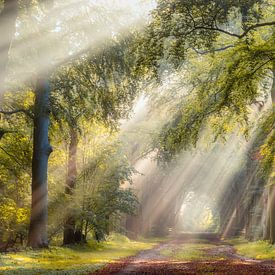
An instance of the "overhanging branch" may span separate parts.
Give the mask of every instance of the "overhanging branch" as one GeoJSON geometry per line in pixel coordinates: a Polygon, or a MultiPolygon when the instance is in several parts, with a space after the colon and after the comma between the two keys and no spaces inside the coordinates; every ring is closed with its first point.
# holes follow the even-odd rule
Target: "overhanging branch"
{"type": "Polygon", "coordinates": [[[233,45],[227,45],[229,46],[225,46],[220,48],[213,49],[206,51],[200,51],[193,47],[192,46],[192,50],[194,50],[197,54],[204,55],[209,53],[223,51],[229,48],[231,48],[235,46],[233,45]]]}
{"type": "Polygon", "coordinates": [[[17,109],[15,110],[10,110],[8,111],[4,110],[0,110],[0,114],[7,115],[11,115],[19,113],[23,113],[27,115],[32,118],[33,116],[29,110],[23,109],[17,109]]]}
{"type": "Polygon", "coordinates": [[[188,33],[187,34],[194,32],[196,30],[202,29],[207,30],[220,32],[230,36],[235,37],[240,39],[244,37],[251,31],[261,27],[269,26],[273,26],[275,25],[275,21],[269,21],[271,22],[266,22],[255,24],[249,27],[241,34],[232,33],[223,29],[220,28],[216,26],[216,27],[198,26],[194,26],[194,28],[188,33]]]}

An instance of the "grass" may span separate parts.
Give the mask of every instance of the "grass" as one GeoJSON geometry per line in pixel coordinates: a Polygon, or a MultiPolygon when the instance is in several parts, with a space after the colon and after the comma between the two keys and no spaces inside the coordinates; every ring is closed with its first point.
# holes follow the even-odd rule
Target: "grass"
{"type": "Polygon", "coordinates": [[[208,256],[206,250],[216,247],[215,246],[214,244],[198,243],[186,243],[184,244],[183,244],[179,247],[174,249],[172,248],[166,248],[162,250],[161,250],[160,254],[164,256],[169,257],[176,260],[184,260],[188,261],[199,260],[206,260],[213,259],[213,256],[208,256]]]}
{"type": "Polygon", "coordinates": [[[236,239],[230,240],[230,244],[232,244],[236,250],[238,254],[251,258],[257,259],[260,260],[275,260],[275,245],[270,244],[266,241],[262,241],[248,242],[247,240],[239,238],[240,239],[236,239]]]}
{"type": "Polygon", "coordinates": [[[30,275],[45,274],[85,274],[96,270],[102,267],[107,263],[126,257],[137,254],[139,251],[152,248],[157,242],[155,239],[149,239],[141,241],[130,241],[127,237],[117,234],[112,234],[107,241],[99,244],[94,241],[90,241],[87,245],[83,246],[63,247],[52,247],[48,249],[36,251],[32,250],[26,250],[21,252],[2,254],[0,256],[0,274],[26,274],[30,275]]]}

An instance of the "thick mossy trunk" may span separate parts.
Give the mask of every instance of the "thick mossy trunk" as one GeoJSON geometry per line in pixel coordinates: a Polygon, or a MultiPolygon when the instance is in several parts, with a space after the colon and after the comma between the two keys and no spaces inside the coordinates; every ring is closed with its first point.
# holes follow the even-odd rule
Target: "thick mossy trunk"
{"type": "Polygon", "coordinates": [[[50,112],[49,103],[50,86],[48,80],[44,78],[38,79],[35,94],[34,119],[33,148],[32,167],[32,192],[31,215],[28,239],[28,246],[35,248],[48,247],[47,230],[47,180],[48,162],[49,156],[52,151],[52,147],[50,146],[48,137],[49,123],[50,122],[49,117],[50,112]]]}
{"type": "Polygon", "coordinates": [[[8,62],[9,50],[11,46],[12,40],[14,36],[15,32],[15,24],[18,12],[18,0],[4,0],[3,7],[3,8],[0,14],[0,35],[1,39],[0,60],[0,96],[4,89],[4,80],[6,71],[6,67],[8,62]]]}
{"type": "MultiPolygon", "coordinates": [[[[77,171],[77,145],[78,143],[77,130],[72,128],[70,130],[70,137],[68,164],[67,181],[66,179],[65,194],[72,196],[76,185],[77,171]]],[[[63,244],[65,245],[72,244],[76,242],[76,225],[75,218],[73,214],[74,213],[68,213],[65,219],[64,225],[63,240],[63,244]]]]}

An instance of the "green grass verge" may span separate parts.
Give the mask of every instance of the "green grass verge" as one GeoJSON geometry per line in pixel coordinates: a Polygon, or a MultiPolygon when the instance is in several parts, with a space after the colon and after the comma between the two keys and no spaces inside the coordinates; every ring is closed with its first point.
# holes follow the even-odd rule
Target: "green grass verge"
{"type": "Polygon", "coordinates": [[[52,247],[48,249],[36,251],[32,250],[28,250],[16,253],[0,254],[0,274],[26,274],[30,275],[45,274],[84,274],[99,269],[107,263],[126,257],[137,254],[139,251],[152,248],[158,242],[153,239],[149,239],[141,241],[130,241],[127,237],[117,234],[112,234],[108,240],[99,244],[94,241],[90,241],[87,245],[83,246],[61,247],[52,247]]]}
{"type": "Polygon", "coordinates": [[[207,254],[207,250],[216,247],[214,244],[198,243],[186,243],[182,245],[174,250],[172,246],[171,248],[166,248],[160,251],[160,254],[167,257],[177,260],[183,260],[187,261],[200,260],[218,259],[224,259],[221,257],[216,258],[218,257],[211,256],[207,254]]]}
{"type": "Polygon", "coordinates": [[[243,239],[234,239],[229,241],[229,243],[233,245],[237,252],[239,254],[247,257],[256,259],[261,260],[275,260],[275,245],[271,245],[266,241],[262,241],[248,242],[247,240],[243,239]]]}

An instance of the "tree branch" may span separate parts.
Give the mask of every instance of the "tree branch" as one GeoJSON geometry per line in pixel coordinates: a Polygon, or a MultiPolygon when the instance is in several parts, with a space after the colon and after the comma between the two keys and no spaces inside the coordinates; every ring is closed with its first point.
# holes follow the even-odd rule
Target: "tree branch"
{"type": "Polygon", "coordinates": [[[235,46],[233,45],[229,45],[224,47],[219,48],[206,51],[202,51],[202,52],[193,47],[191,49],[195,51],[197,54],[204,55],[209,53],[223,51],[229,48],[231,48],[235,46]]]}
{"type": "Polygon", "coordinates": [[[0,114],[7,115],[11,115],[19,113],[23,113],[27,115],[32,118],[33,117],[30,111],[29,111],[25,109],[17,109],[15,110],[6,111],[4,110],[0,110],[0,114]]]}
{"type": "Polygon", "coordinates": [[[6,150],[2,147],[0,145],[0,149],[7,155],[12,159],[20,166],[22,166],[22,164],[20,164],[20,163],[15,156],[11,154],[6,150]]]}
{"type": "Polygon", "coordinates": [[[199,29],[203,29],[213,31],[217,31],[228,35],[231,36],[238,38],[241,38],[241,35],[240,35],[233,33],[227,31],[219,28],[217,27],[211,27],[199,26],[195,26],[194,30],[192,31],[199,29]]]}
{"type": "Polygon", "coordinates": [[[12,130],[9,130],[1,128],[0,129],[0,141],[1,139],[5,134],[9,133],[13,133],[16,131],[12,130]]]}
{"type": "Polygon", "coordinates": [[[244,37],[251,31],[258,28],[266,26],[271,26],[275,25],[275,21],[271,21],[269,22],[259,23],[251,26],[246,29],[242,34],[238,34],[232,33],[220,28],[216,27],[197,26],[194,26],[194,28],[190,33],[198,29],[203,29],[213,31],[217,31],[225,34],[231,36],[235,37],[240,39],[244,37]]]}
{"type": "Polygon", "coordinates": [[[275,25],[275,21],[271,21],[269,22],[259,23],[251,26],[246,29],[240,36],[240,38],[242,38],[247,35],[248,32],[257,28],[258,28],[266,26],[271,26],[275,25]]]}

